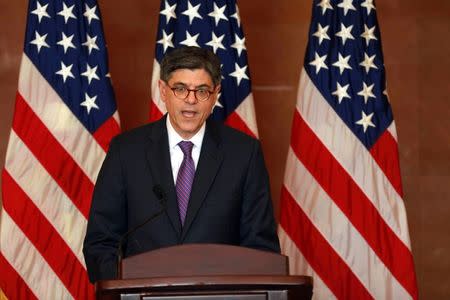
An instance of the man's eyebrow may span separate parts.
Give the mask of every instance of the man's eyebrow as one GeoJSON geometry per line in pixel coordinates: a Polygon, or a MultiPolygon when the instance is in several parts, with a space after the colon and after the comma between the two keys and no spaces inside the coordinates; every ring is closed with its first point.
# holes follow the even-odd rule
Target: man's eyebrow
{"type": "Polygon", "coordinates": [[[211,88],[211,86],[207,84],[202,84],[195,87],[198,88],[209,88],[207,89],[211,88]]]}
{"type": "Polygon", "coordinates": [[[184,86],[188,86],[184,83],[182,82],[174,82],[173,85],[184,86]]]}
{"type": "MultiPolygon", "coordinates": [[[[212,88],[210,85],[205,83],[206,84],[202,84],[195,86],[196,89],[201,88],[205,88],[209,89],[212,88]]],[[[173,86],[179,86],[188,87],[188,85],[186,83],[182,82],[175,82],[174,81],[173,86]]]]}

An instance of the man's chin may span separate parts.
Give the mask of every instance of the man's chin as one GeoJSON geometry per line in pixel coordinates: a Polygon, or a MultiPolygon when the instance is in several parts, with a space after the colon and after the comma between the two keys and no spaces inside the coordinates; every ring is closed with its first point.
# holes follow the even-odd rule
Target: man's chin
{"type": "Polygon", "coordinates": [[[182,128],[182,131],[186,133],[193,134],[194,134],[200,129],[197,127],[186,127],[182,128]]]}
{"type": "Polygon", "coordinates": [[[195,135],[200,128],[202,126],[198,126],[198,125],[197,121],[195,124],[182,124],[185,125],[180,128],[182,130],[183,134],[192,136],[195,135]]]}

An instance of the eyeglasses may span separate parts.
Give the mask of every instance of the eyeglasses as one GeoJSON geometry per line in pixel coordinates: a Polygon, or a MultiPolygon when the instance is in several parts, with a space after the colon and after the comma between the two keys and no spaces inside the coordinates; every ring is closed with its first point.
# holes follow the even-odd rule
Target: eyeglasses
{"type": "Polygon", "coordinates": [[[172,91],[174,93],[175,97],[181,100],[186,100],[189,96],[190,92],[194,92],[194,95],[197,101],[201,101],[202,102],[208,100],[210,96],[214,91],[210,91],[206,89],[189,89],[183,86],[176,87],[172,87],[168,86],[172,91]]]}

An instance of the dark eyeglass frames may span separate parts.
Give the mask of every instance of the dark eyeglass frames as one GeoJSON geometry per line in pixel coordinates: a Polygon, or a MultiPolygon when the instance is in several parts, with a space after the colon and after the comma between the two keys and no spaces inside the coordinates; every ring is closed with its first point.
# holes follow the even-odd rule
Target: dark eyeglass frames
{"type": "Polygon", "coordinates": [[[206,101],[208,100],[210,96],[214,91],[210,91],[206,89],[189,89],[183,86],[173,87],[168,86],[172,91],[174,93],[175,97],[181,100],[186,100],[189,96],[190,92],[194,92],[194,95],[197,101],[202,101],[200,102],[206,101]]]}

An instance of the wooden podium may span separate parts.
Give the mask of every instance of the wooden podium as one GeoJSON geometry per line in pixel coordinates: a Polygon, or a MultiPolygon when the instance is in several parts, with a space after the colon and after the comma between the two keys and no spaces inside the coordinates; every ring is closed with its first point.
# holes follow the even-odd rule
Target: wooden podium
{"type": "Polygon", "coordinates": [[[287,257],[278,254],[241,247],[227,245],[209,244],[189,244],[159,249],[127,258],[122,261],[121,270],[121,279],[99,281],[96,286],[97,299],[150,300],[179,300],[183,299],[196,300],[287,300],[311,299],[312,293],[312,278],[307,276],[288,276],[288,266],[287,257]]]}

